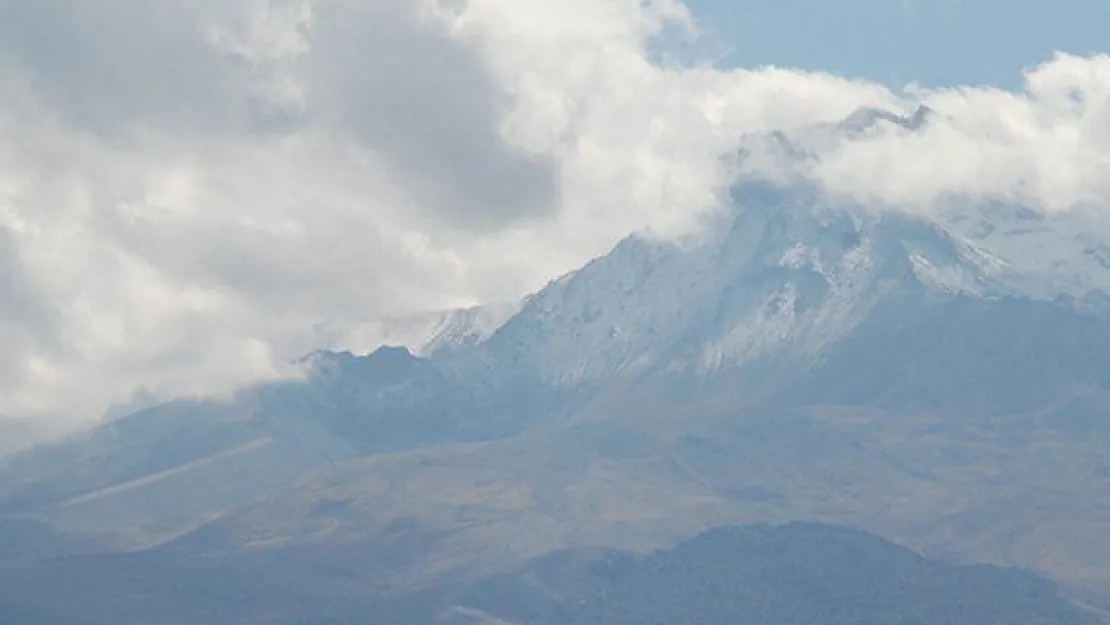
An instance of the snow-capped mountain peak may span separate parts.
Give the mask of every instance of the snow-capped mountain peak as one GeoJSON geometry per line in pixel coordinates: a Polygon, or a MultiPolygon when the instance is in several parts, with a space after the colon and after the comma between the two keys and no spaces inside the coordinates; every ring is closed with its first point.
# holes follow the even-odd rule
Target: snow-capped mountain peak
{"type": "Polygon", "coordinates": [[[476,345],[489,337],[520,309],[520,303],[494,303],[480,306],[442,311],[437,311],[384,319],[367,323],[345,337],[343,342],[358,352],[369,353],[381,347],[405,347],[414,355],[427,357],[447,354],[476,345]]]}
{"type": "Polygon", "coordinates": [[[737,205],[696,244],[682,246],[632,235],[609,254],[556,281],[528,300],[522,311],[489,339],[489,349],[509,356],[558,387],[576,385],[618,374],[661,366],[705,373],[743,365],[768,356],[806,359],[850,330],[880,301],[898,294],[989,297],[1009,292],[1010,265],[930,219],[895,213],[866,213],[828,203],[803,191],[762,187],[754,191],[739,186],[733,195],[737,205]]]}
{"type": "Polygon", "coordinates": [[[917,131],[926,125],[934,113],[928,106],[920,105],[912,114],[905,116],[883,109],[871,107],[862,107],[837,124],[837,130],[849,136],[857,136],[873,129],[884,123],[892,124],[908,131],[917,131]]]}
{"type": "MultiPolygon", "coordinates": [[[[555,387],[572,387],[659,368],[705,375],[765,361],[811,363],[824,348],[848,335],[875,309],[895,301],[922,303],[960,297],[993,300],[1003,297],[1050,300],[1062,295],[1083,299],[1100,290],[1110,292],[1110,247],[1081,226],[1077,216],[1052,216],[978,203],[928,214],[885,206],[866,206],[825,193],[805,176],[806,162],[817,157],[808,135],[798,140],[789,131],[747,138],[738,158],[761,161],[748,169],[741,166],[726,209],[714,217],[701,238],[683,245],[632,235],[620,243],[608,254],[555,281],[535,295],[481,347],[484,354],[555,387]],[[767,177],[760,174],[768,163],[787,175],[767,177]],[[1035,252],[1021,245],[1035,240],[1040,246],[1035,252]]],[[[850,141],[880,125],[893,125],[898,132],[915,132],[925,128],[935,113],[922,106],[909,116],[864,108],[836,126],[808,130],[836,141],[850,141]]]]}

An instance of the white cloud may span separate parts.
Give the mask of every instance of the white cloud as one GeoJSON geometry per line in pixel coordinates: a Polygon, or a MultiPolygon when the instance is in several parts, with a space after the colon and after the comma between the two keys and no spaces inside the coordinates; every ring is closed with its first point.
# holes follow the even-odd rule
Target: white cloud
{"type": "Polygon", "coordinates": [[[900,95],[865,82],[771,68],[744,70],[659,66],[646,51],[654,35],[672,28],[695,36],[694,18],[676,0],[188,0],[38,1],[0,0],[0,87],[6,95],[0,107],[0,341],[0,414],[70,422],[88,419],[143,388],[159,396],[217,392],[281,373],[282,363],[322,344],[342,344],[363,325],[387,315],[514,297],[589,259],[632,230],[647,228],[666,235],[690,231],[715,207],[728,175],[720,160],[746,133],[837,120],[864,104],[902,109],[923,100],[946,117],[919,136],[888,134],[826,148],[812,174],[831,191],[884,202],[926,206],[950,192],[1015,197],[1052,210],[1108,194],[1110,60],[1062,57],[1030,73],[1027,94],[974,88],[900,95]]]}
{"type": "Polygon", "coordinates": [[[1068,210],[1085,204],[1105,202],[1110,196],[1110,102],[1110,56],[1082,57],[1061,55],[1026,73],[1026,90],[1018,93],[983,87],[973,87],[911,93],[914,98],[939,112],[931,124],[920,132],[885,131],[860,141],[842,143],[824,152],[814,174],[831,190],[846,193],[865,201],[937,209],[937,203],[954,195],[1015,202],[1050,211],[1068,210]]]}

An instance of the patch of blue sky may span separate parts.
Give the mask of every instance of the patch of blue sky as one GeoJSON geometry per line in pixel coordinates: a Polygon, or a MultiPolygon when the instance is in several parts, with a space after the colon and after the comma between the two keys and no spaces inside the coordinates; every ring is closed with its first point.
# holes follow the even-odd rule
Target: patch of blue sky
{"type": "Polygon", "coordinates": [[[1021,86],[1022,70],[1050,59],[1056,51],[1084,55],[1110,51],[1110,0],[685,0],[698,21],[703,36],[697,47],[701,56],[711,55],[719,66],[748,67],[775,65],[869,79],[898,88],[912,82],[927,87],[986,84],[1012,88],[1021,86]]]}

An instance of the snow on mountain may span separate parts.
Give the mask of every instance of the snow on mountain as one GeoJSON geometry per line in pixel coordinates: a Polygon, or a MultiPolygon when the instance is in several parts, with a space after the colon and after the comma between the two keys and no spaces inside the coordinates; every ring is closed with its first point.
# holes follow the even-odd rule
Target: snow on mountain
{"type": "Polygon", "coordinates": [[[1020,206],[1002,205],[967,205],[955,203],[943,217],[951,230],[957,233],[970,243],[990,252],[1006,262],[1020,281],[1020,290],[1026,295],[1041,299],[1051,299],[1063,295],[1081,299],[1110,295],[1110,222],[1105,215],[1105,211],[1078,209],[1066,212],[1046,214],[1020,206]]]}
{"type": "Polygon", "coordinates": [[[428,357],[442,355],[473,346],[485,340],[519,310],[520,303],[493,303],[469,308],[422,313],[409,316],[395,317],[367,323],[348,335],[342,342],[361,352],[371,352],[381,347],[405,347],[415,355],[428,357]]]}
{"type": "Polygon", "coordinates": [[[921,129],[929,120],[933,114],[932,108],[922,105],[917,108],[911,116],[905,116],[881,109],[870,107],[862,107],[836,125],[838,131],[850,137],[856,137],[877,127],[882,123],[890,123],[909,131],[915,131],[921,129]]]}
{"type": "MultiPolygon", "coordinates": [[[[557,280],[528,300],[522,310],[489,339],[487,349],[555,386],[568,387],[656,367],[704,374],[746,365],[766,357],[803,363],[816,359],[821,349],[845,336],[879,303],[890,297],[944,298],[959,295],[991,299],[1005,296],[1050,300],[1064,294],[1086,300],[1110,290],[1110,248],[1080,213],[1046,216],[1010,207],[970,205],[941,214],[920,214],[863,206],[828,197],[801,178],[768,180],[746,171],[733,188],[731,207],[697,239],[671,243],[633,234],[608,254],[557,280]]],[[[863,110],[833,129],[843,139],[885,122],[911,133],[926,125],[932,112],[923,108],[910,116],[863,110]]],[[[813,156],[783,133],[772,133],[741,158],[766,157],[770,145],[773,159],[804,160],[813,156]]]]}
{"type": "Polygon", "coordinates": [[[875,303],[893,291],[924,290],[985,296],[1007,292],[1008,265],[930,221],[894,214],[862,216],[794,192],[757,189],[754,195],[737,188],[735,210],[700,240],[680,244],[634,236],[623,241],[608,255],[556,281],[528,301],[523,310],[490,339],[491,349],[511,350],[548,382],[564,386],[658,365],[707,372],[742,364],[766,355],[808,357],[855,326],[875,303]]]}
{"type": "Polygon", "coordinates": [[[847,336],[878,305],[891,298],[1012,297],[1053,300],[1060,296],[1091,302],[1110,292],[1110,225],[1098,225],[1099,211],[1046,214],[1016,206],[997,205],[954,198],[946,210],[926,214],[865,205],[826,193],[806,174],[825,146],[882,132],[913,133],[928,127],[936,113],[925,107],[903,114],[863,108],[841,122],[747,137],[737,149],[736,178],[727,208],[715,216],[700,235],[673,242],[635,233],[617,244],[611,252],[558,279],[522,302],[427,313],[370,322],[333,342],[343,348],[367,354],[381,347],[406,347],[413,355],[438,359],[456,378],[490,380],[496,389],[533,385],[569,389],[655,370],[705,376],[772,360],[804,367],[818,359],[823,349],[847,336]]]}
{"type": "MultiPolygon", "coordinates": [[[[1110,217],[1105,205],[1087,205],[1063,211],[1045,211],[1014,203],[953,195],[929,208],[929,216],[916,209],[916,218],[934,222],[984,263],[1009,273],[1007,280],[1014,294],[1042,299],[1053,299],[1061,295],[1081,299],[1105,297],[1110,291],[1110,217]]],[[[861,108],[840,122],[749,136],[743,139],[733,166],[746,179],[771,181],[780,189],[800,189],[812,185],[813,170],[820,165],[823,154],[840,149],[846,142],[863,141],[885,133],[910,134],[925,131],[941,113],[922,105],[913,112],[904,114],[869,107],[861,108]]],[[[899,212],[899,206],[852,206],[854,212],[899,212]]],[[[950,280],[925,264],[919,264],[921,274],[932,273],[937,280],[950,280]]]]}

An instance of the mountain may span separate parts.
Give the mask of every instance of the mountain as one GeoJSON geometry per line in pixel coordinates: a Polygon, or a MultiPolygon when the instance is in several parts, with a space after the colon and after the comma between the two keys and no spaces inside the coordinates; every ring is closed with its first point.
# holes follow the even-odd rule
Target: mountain
{"type": "Polygon", "coordinates": [[[1064,600],[1055,585],[1024,571],[984,566],[954,566],[934,561],[865,533],[840,527],[815,524],[718,528],[665,550],[642,554],[605,549],[566,549],[527,561],[502,574],[468,577],[419,590],[376,587],[373,573],[406,556],[403,538],[390,550],[354,546],[327,554],[273,550],[235,559],[147,553],[111,556],[86,556],[17,567],[0,563],[0,618],[18,618],[20,625],[179,623],[267,623],[278,625],[310,622],[340,625],[367,623],[418,625],[435,623],[569,625],[785,623],[963,625],[1006,623],[1017,625],[1098,625],[1094,615],[1064,600]],[[59,603],[50,583],[65,583],[67,600],[59,603]]]}
{"type": "Polygon", "coordinates": [[[564,551],[533,561],[508,575],[481,581],[455,596],[454,615],[487,614],[501,620],[493,622],[571,625],[601,623],[609,625],[698,623],[721,625],[740,623],[825,624],[947,623],[951,624],[1012,623],[1097,623],[1096,619],[1059,599],[1053,586],[1025,572],[987,567],[958,567],[931,561],[866,533],[816,524],[792,524],[776,527],[718,528],[670,549],[644,555],[607,551],[564,551]]]}
{"type": "Polygon", "coordinates": [[[418,356],[435,356],[472,347],[486,339],[518,311],[519,303],[499,303],[442,311],[435,311],[385,319],[363,325],[345,337],[344,342],[354,345],[365,351],[372,351],[382,346],[405,347],[418,356]]]}
{"type": "Polygon", "coordinates": [[[943,217],[951,230],[977,246],[993,250],[1000,258],[1004,258],[1013,272],[1022,277],[1023,292],[1038,299],[1052,299],[1062,296],[1078,299],[1095,299],[1105,306],[1110,286],[1110,224],[1102,207],[1081,207],[1069,211],[1044,213],[1021,206],[1002,205],[995,203],[969,205],[965,202],[953,202],[943,217]]]}
{"type": "MultiPolygon", "coordinates": [[[[0,460],[0,516],[74,541],[49,558],[127,551],[153,566],[211,557],[236,570],[289,561],[341,573],[380,589],[429,590],[466,578],[491,578],[563,549],[660,550],[716,527],[760,522],[822,521],[860,528],[948,561],[1027,567],[1099,595],[1110,582],[1110,296],[1106,227],[1097,211],[1047,215],[1012,206],[956,200],[945,210],[926,215],[831,198],[803,178],[769,181],[748,174],[731,189],[731,204],[697,236],[672,242],[638,235],[531,296],[504,322],[496,313],[465,311],[416,320],[376,342],[411,342],[362,354],[323,352],[310,357],[305,378],[246,389],[230,400],[177,402],[148,408],[80,434],[0,460]],[[366,557],[388,562],[360,573],[366,557]]],[[[864,114],[840,127],[816,129],[852,141],[855,132],[916,132],[930,117],[864,114]]],[[[765,138],[782,158],[807,159],[805,142],[781,132],[765,138]]]]}
{"type": "Polygon", "coordinates": [[[898,214],[862,215],[828,205],[804,192],[736,188],[733,199],[742,209],[705,235],[705,240],[680,245],[632,237],[619,244],[612,253],[547,286],[481,347],[494,358],[508,360],[554,386],[577,385],[623,373],[663,366],[669,375],[682,370],[704,376],[770,359],[780,362],[813,356],[857,327],[877,305],[886,301],[967,296],[989,298],[1011,293],[1018,278],[997,258],[948,232],[942,224],[898,214]]]}
{"type": "Polygon", "coordinates": [[[256,403],[250,397],[234,402],[182,401],[150,408],[85,432],[0,460],[4,478],[0,486],[0,515],[23,520],[30,514],[62,530],[111,536],[126,544],[147,545],[188,530],[226,509],[249,501],[253,495],[281,485],[318,464],[353,453],[350,445],[330,435],[325,428],[306,420],[298,421],[276,417],[261,421],[255,418],[256,403]]]}
{"type": "Polygon", "coordinates": [[[842,134],[855,138],[862,134],[873,130],[882,123],[889,123],[908,131],[917,131],[924,127],[935,113],[932,109],[923,105],[917,108],[911,116],[904,116],[882,109],[871,107],[865,107],[858,109],[841,122],[837,124],[836,129],[842,134]]]}

